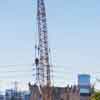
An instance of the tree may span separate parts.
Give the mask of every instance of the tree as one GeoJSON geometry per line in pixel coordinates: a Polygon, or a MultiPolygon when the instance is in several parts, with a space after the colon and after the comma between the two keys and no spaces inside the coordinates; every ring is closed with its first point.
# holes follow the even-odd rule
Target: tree
{"type": "Polygon", "coordinates": [[[100,92],[96,92],[91,96],[90,100],[100,100],[100,92]]]}

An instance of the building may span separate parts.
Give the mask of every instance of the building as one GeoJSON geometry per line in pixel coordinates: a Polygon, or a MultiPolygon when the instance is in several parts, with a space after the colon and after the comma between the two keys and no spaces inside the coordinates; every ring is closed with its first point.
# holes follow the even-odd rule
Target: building
{"type": "MultiPolygon", "coordinates": [[[[71,87],[67,86],[65,87],[51,87],[52,92],[51,93],[51,97],[52,99],[50,100],[80,100],[80,97],[79,90],[78,86],[69,86],[71,87]]],[[[40,100],[42,99],[38,99],[41,97],[37,86],[35,85],[31,86],[30,89],[31,93],[30,100],[40,100]]]]}
{"type": "Polygon", "coordinates": [[[79,89],[77,86],[69,86],[71,87],[67,86],[65,87],[61,88],[63,87],[56,87],[52,90],[54,90],[52,96],[53,94],[54,99],[53,97],[53,100],[80,100],[79,89]]]}
{"type": "Polygon", "coordinates": [[[78,77],[78,83],[80,94],[80,100],[89,100],[89,98],[91,94],[91,88],[90,75],[86,74],[79,74],[78,77]]]}
{"type": "Polygon", "coordinates": [[[28,91],[24,92],[23,93],[24,99],[22,100],[30,100],[30,92],[28,91]]]}
{"type": "Polygon", "coordinates": [[[7,89],[5,93],[5,99],[8,100],[12,100],[10,99],[14,98],[14,93],[12,89],[7,89]]]}
{"type": "Polygon", "coordinates": [[[12,90],[14,89],[7,89],[5,95],[6,100],[24,100],[24,97],[23,92],[12,90]]]}
{"type": "Polygon", "coordinates": [[[0,94],[0,100],[4,100],[4,95],[0,94]]]}
{"type": "Polygon", "coordinates": [[[26,94],[25,96],[24,94],[24,100],[30,100],[30,94],[26,94]]]}

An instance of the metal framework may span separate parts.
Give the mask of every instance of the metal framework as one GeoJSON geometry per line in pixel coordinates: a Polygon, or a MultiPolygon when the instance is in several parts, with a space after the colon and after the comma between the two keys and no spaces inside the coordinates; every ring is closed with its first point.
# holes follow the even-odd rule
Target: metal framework
{"type": "Polygon", "coordinates": [[[36,74],[37,80],[38,81],[40,85],[44,86],[45,85],[50,85],[51,81],[50,80],[50,71],[49,56],[48,41],[48,33],[47,29],[46,14],[44,0],[37,0],[37,18],[38,32],[38,58],[36,58],[36,68],[37,76],[36,74]]]}

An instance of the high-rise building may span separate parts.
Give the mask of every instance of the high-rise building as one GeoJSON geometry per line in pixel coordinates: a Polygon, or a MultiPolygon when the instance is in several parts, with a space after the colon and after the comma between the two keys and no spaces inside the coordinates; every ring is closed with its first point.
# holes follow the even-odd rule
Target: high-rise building
{"type": "Polygon", "coordinates": [[[91,92],[91,88],[90,75],[86,74],[79,74],[78,77],[78,83],[80,94],[80,100],[88,100],[90,96],[91,92]]]}

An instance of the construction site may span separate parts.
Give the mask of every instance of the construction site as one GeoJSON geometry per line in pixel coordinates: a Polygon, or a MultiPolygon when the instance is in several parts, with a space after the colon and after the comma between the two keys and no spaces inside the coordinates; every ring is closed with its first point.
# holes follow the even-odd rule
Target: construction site
{"type": "MultiPolygon", "coordinates": [[[[83,83],[82,87],[84,90],[84,88],[90,91],[86,92],[88,93],[82,93],[82,95],[81,96],[80,89],[81,85],[80,84],[72,86],[70,86],[66,84],[68,86],[64,87],[54,87],[52,83],[52,79],[51,77],[52,73],[52,69],[53,65],[50,62],[50,52],[51,54],[50,49],[48,43],[49,42],[48,39],[49,38],[48,35],[49,34],[48,31],[46,12],[45,4],[45,0],[37,0],[37,13],[36,17],[37,21],[37,34],[38,40],[35,46],[35,59],[34,59],[36,71],[36,83],[32,85],[32,84],[29,83],[29,88],[31,92],[30,100],[89,100],[91,93],[91,89],[92,87],[90,81],[90,76],[89,78],[87,74],[86,76],[87,83],[84,80],[83,83]],[[84,83],[84,81],[85,82],[85,86],[84,83]]],[[[83,79],[85,77],[85,75],[83,75],[83,79]]]]}
{"type": "MultiPolygon", "coordinates": [[[[36,13],[34,16],[36,16],[35,22],[37,23],[32,23],[37,26],[32,28],[37,31],[35,32],[37,33],[32,33],[37,37],[35,37],[36,39],[34,47],[34,56],[32,60],[33,60],[32,65],[32,69],[34,70],[34,74],[32,70],[32,73],[35,80],[30,81],[30,83],[28,80],[28,94],[25,90],[24,92],[18,91],[17,82],[14,83],[15,86],[14,89],[9,90],[6,90],[5,95],[5,99],[2,99],[2,97],[0,97],[0,100],[90,100],[90,98],[94,92],[94,87],[95,89],[96,82],[100,83],[100,80],[95,78],[96,81],[92,84],[91,81],[91,77],[93,77],[89,74],[83,73],[78,73],[77,78],[77,84],[73,84],[71,85],[66,82],[66,86],[56,86],[54,82],[53,75],[54,74],[53,67],[55,67],[52,61],[51,60],[52,51],[49,45],[49,33],[50,35],[48,28],[48,20],[49,16],[47,16],[47,12],[48,6],[46,9],[45,2],[47,0],[36,0],[35,4],[36,8],[36,10],[34,6],[33,9],[34,9],[36,13]],[[31,82],[34,81],[33,83],[31,82]]],[[[24,87],[24,85],[19,87],[21,88],[20,89],[24,87]]],[[[68,70],[67,68],[63,70],[68,70]]],[[[16,71],[15,69],[14,76],[16,71]]],[[[62,59],[63,61],[63,58],[59,58],[62,59]]],[[[67,79],[66,81],[68,81],[67,79]]],[[[34,3],[34,0],[33,1],[34,3]]],[[[22,68],[22,65],[21,66],[22,68]]],[[[23,68],[22,69],[23,71],[23,68]]],[[[71,71],[71,68],[70,69],[71,71]]],[[[67,73],[66,74],[67,76],[67,73]]],[[[25,76],[24,77],[25,79],[25,76]]]]}

